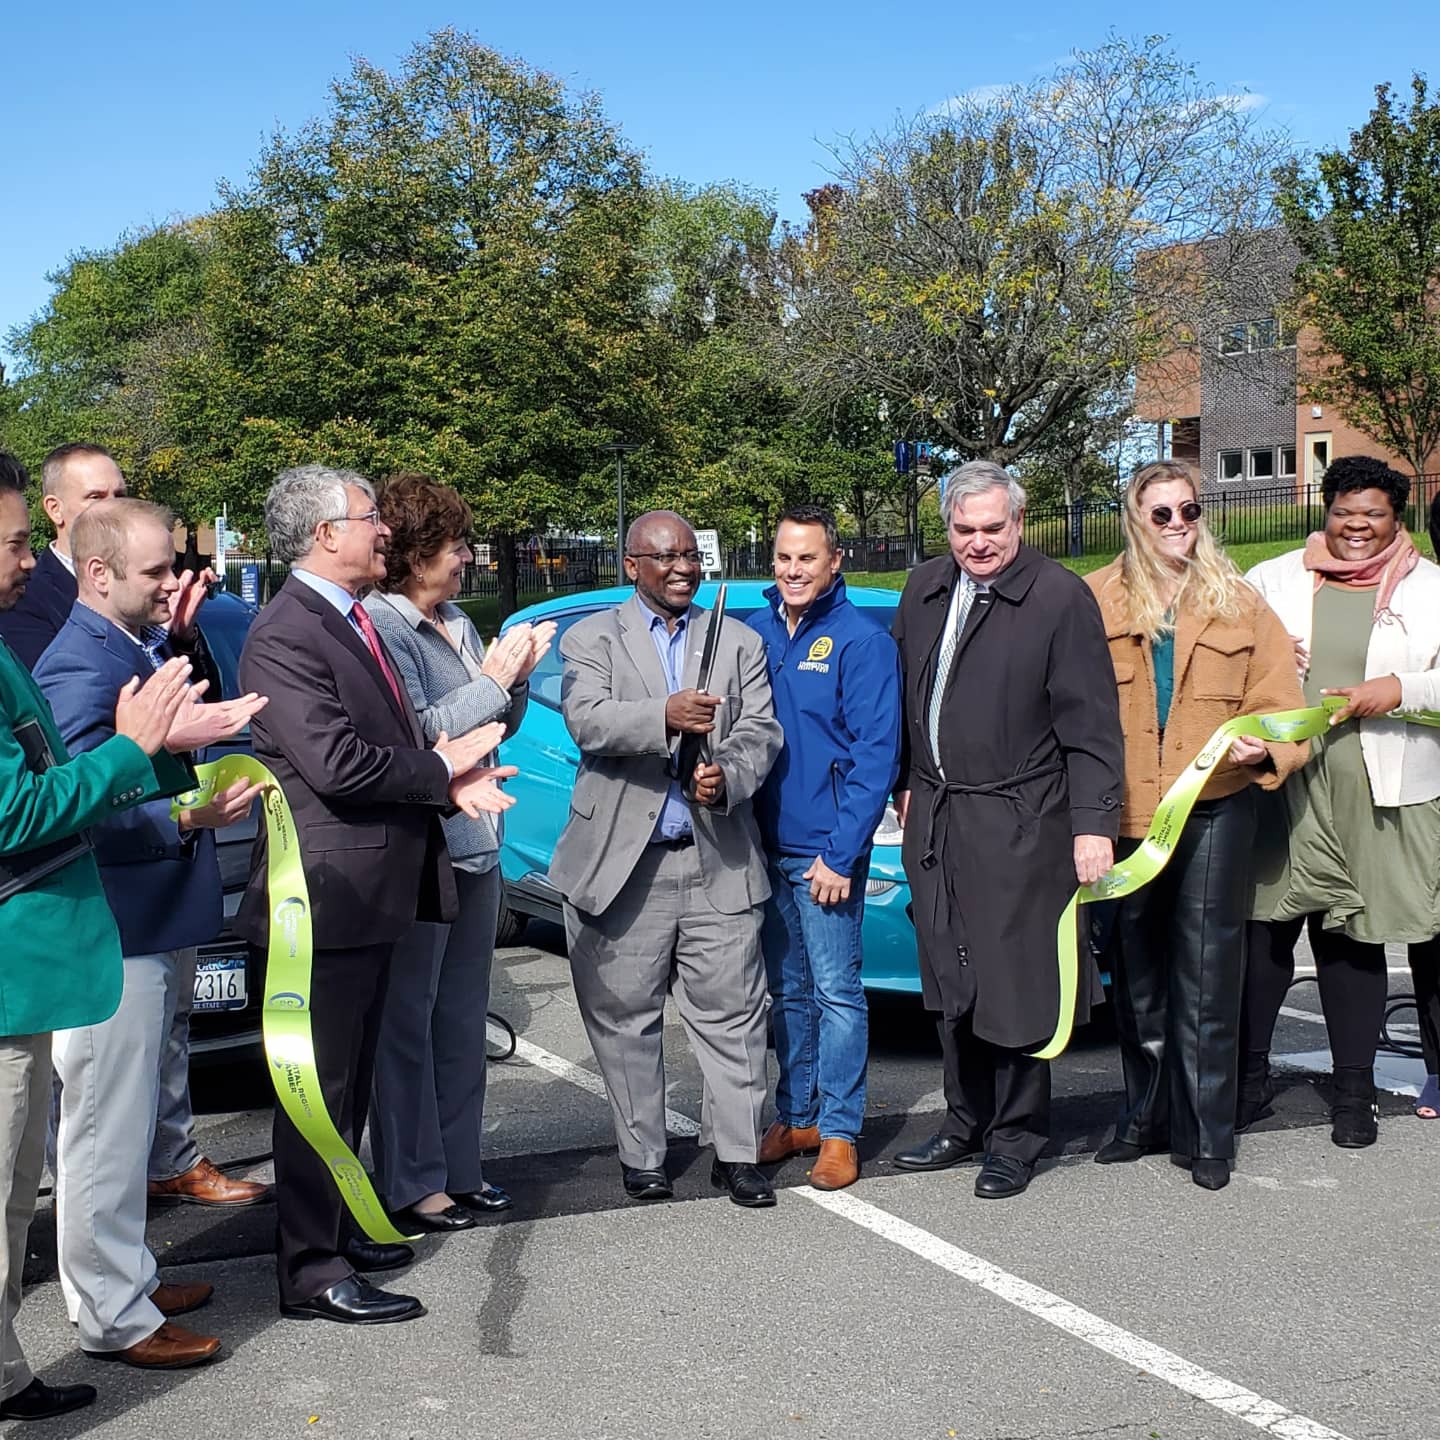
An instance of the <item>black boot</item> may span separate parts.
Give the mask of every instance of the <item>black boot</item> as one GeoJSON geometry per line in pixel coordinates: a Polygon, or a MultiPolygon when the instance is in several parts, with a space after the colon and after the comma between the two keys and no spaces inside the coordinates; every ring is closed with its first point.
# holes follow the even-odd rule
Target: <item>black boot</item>
{"type": "Polygon", "coordinates": [[[1336,1067],[1333,1074],[1332,1109],[1332,1142],[1342,1148],[1361,1148],[1374,1144],[1378,1136],[1378,1113],[1372,1067],[1336,1067]]]}
{"type": "Polygon", "coordinates": [[[1270,1073],[1268,1052],[1246,1052],[1240,1082],[1235,1129],[1238,1133],[1246,1130],[1257,1121],[1273,1114],[1273,1101],[1276,1093],[1273,1078],[1270,1073]]]}

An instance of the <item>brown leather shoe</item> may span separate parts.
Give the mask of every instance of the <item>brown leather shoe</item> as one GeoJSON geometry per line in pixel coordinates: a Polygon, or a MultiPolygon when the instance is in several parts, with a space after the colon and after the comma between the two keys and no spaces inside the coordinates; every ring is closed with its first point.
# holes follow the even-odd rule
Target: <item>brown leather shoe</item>
{"type": "Polygon", "coordinates": [[[221,1172],[208,1158],[203,1157],[190,1170],[170,1180],[149,1182],[147,1189],[148,1198],[153,1202],[164,1204],[193,1203],[205,1206],[224,1207],[242,1207],[256,1204],[269,1197],[272,1187],[255,1182],[232,1180],[221,1172]]]}
{"type": "Polygon", "coordinates": [[[178,1369],[198,1365],[211,1359],[220,1348],[220,1341],[216,1338],[199,1335],[167,1320],[154,1332],[143,1340],[123,1350],[101,1352],[87,1351],[93,1358],[118,1361],[140,1368],[153,1369],[178,1369]]]}
{"type": "Polygon", "coordinates": [[[160,1284],[148,1297],[165,1317],[172,1317],[198,1309],[209,1302],[214,1292],[214,1286],[202,1281],[188,1284],[160,1284]]]}
{"type": "Polygon", "coordinates": [[[858,1153],[855,1144],[841,1139],[832,1138],[821,1141],[819,1157],[808,1176],[812,1187],[822,1190],[838,1190],[852,1185],[859,1177],[858,1153]]]}
{"type": "Polygon", "coordinates": [[[777,1120],[771,1124],[760,1144],[757,1163],[764,1164],[778,1163],[793,1154],[809,1153],[818,1149],[821,1143],[818,1127],[793,1128],[777,1120]]]}

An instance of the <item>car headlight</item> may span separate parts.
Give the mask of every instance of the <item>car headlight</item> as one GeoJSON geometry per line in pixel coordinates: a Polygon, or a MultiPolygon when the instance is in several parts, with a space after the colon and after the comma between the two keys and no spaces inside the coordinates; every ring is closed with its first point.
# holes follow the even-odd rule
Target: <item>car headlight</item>
{"type": "Polygon", "coordinates": [[[874,897],[888,893],[898,887],[898,882],[875,878],[867,879],[864,894],[868,897],[874,897]]]}
{"type": "Polygon", "coordinates": [[[904,832],[899,822],[898,817],[892,805],[887,804],[874,834],[872,843],[877,846],[898,846],[902,844],[904,832]]]}

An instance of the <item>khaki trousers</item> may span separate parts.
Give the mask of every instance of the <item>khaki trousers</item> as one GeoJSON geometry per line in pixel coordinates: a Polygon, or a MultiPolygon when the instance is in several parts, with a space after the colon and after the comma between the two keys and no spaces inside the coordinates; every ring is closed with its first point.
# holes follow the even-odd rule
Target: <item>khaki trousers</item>
{"type": "Polygon", "coordinates": [[[22,1277],[29,1229],[42,1172],[51,1082],[51,1035],[47,1032],[31,1035],[0,1037],[0,1202],[5,1214],[6,1242],[0,1260],[0,1399],[8,1399],[26,1388],[33,1378],[14,1331],[14,1320],[21,1302],[22,1277]]]}

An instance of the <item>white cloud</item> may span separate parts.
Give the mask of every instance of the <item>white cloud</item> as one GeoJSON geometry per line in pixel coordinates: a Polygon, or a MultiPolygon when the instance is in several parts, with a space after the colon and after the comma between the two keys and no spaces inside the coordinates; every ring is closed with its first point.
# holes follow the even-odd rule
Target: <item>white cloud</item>
{"type": "Polygon", "coordinates": [[[1218,95],[1217,100],[1236,112],[1251,112],[1262,108],[1269,103],[1269,98],[1262,94],[1247,92],[1237,92],[1218,95]]]}
{"type": "Polygon", "coordinates": [[[967,104],[984,104],[1001,98],[1015,88],[1014,82],[979,85],[949,98],[931,107],[928,113],[934,116],[953,115],[967,104]]]}

